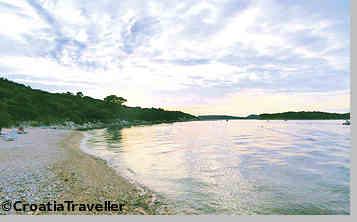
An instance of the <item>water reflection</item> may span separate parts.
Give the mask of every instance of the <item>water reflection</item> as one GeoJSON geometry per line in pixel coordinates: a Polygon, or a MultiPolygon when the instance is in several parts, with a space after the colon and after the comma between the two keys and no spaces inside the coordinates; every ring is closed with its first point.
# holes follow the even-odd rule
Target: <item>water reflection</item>
{"type": "Polygon", "coordinates": [[[190,122],[126,128],[114,128],[89,131],[91,138],[88,145],[101,157],[107,159],[111,165],[123,175],[142,184],[174,201],[177,205],[177,213],[188,212],[206,214],[349,214],[350,146],[350,128],[341,126],[338,121],[262,121],[238,120],[236,121],[214,121],[190,122]]]}

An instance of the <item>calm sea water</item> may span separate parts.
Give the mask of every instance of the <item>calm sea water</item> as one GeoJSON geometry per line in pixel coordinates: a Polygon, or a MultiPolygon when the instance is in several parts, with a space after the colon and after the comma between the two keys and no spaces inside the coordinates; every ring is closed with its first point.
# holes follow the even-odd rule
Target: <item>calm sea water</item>
{"type": "Polygon", "coordinates": [[[292,121],[232,120],[228,121],[208,121],[186,122],[148,126],[139,126],[121,129],[105,129],[88,131],[90,136],[86,144],[91,153],[104,159],[122,175],[160,194],[170,200],[175,207],[175,213],[184,214],[190,213],[199,214],[350,214],[350,127],[342,125],[342,121],[292,121]]]}

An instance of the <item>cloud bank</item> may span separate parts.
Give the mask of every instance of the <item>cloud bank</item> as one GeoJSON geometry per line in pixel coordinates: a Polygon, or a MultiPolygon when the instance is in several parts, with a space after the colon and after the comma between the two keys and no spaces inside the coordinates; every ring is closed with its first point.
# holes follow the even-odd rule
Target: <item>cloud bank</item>
{"type": "Polygon", "coordinates": [[[103,0],[99,1],[71,0],[30,0],[24,1],[0,0],[0,61],[0,75],[33,87],[55,92],[70,91],[75,92],[80,91],[92,97],[101,98],[109,94],[117,94],[128,99],[128,105],[135,105],[161,107],[172,109],[183,109],[195,114],[212,113],[212,109],[234,115],[280,111],[310,109],[344,112],[349,110],[350,74],[350,34],[349,1],[231,0],[216,0],[196,1],[192,0],[152,1],[143,1],[135,0],[125,1],[103,0]],[[265,101],[264,106],[253,105],[252,100],[265,101]]]}

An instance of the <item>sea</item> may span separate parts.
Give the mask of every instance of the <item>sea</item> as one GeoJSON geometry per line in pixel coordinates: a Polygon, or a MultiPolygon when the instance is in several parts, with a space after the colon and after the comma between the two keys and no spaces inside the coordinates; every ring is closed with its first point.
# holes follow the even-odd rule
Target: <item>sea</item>
{"type": "Polygon", "coordinates": [[[321,215],[350,214],[350,179],[351,131],[350,126],[342,125],[343,120],[288,120],[219,120],[215,121],[198,121],[151,125],[135,126],[124,128],[118,127],[86,131],[86,138],[83,143],[85,151],[103,159],[122,176],[159,194],[169,202],[175,214],[227,215],[321,215]]]}

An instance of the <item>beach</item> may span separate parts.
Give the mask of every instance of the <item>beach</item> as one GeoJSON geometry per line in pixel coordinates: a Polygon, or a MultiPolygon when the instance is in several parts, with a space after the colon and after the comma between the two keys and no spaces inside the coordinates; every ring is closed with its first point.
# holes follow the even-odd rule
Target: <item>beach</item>
{"type": "MultiPolygon", "coordinates": [[[[13,141],[8,141],[0,140],[0,202],[9,201],[13,203],[17,201],[21,201],[21,203],[36,204],[71,201],[80,204],[101,204],[107,202],[115,203],[124,207],[119,211],[79,211],[77,207],[74,211],[63,210],[65,211],[16,211],[13,209],[9,211],[0,210],[0,214],[133,214],[137,215],[156,214],[169,214],[163,202],[159,201],[155,194],[147,191],[144,191],[117,174],[114,170],[107,165],[105,161],[82,152],[80,148],[81,141],[83,138],[83,133],[75,130],[40,128],[27,128],[27,134],[19,135],[17,140],[13,141]]],[[[2,133],[7,133],[11,129],[3,129],[2,133]]]]}
{"type": "MultiPolygon", "coordinates": [[[[67,128],[55,129],[48,127],[24,127],[28,134],[18,134],[16,140],[7,142],[0,138],[0,214],[65,214],[70,215],[83,214],[166,215],[295,215],[345,215],[350,213],[350,127],[342,125],[340,120],[288,121],[233,120],[228,123],[224,121],[198,121],[128,127],[106,128],[81,131],[67,128]],[[78,206],[75,210],[50,210],[4,211],[3,204],[7,201],[11,201],[13,207],[16,201],[21,201],[20,206],[35,204],[59,204],[73,201],[73,204],[101,204],[107,207],[108,203],[121,206],[119,211],[107,210],[80,210],[78,206]]],[[[13,129],[3,129],[2,133],[9,133],[13,129]]]]}

